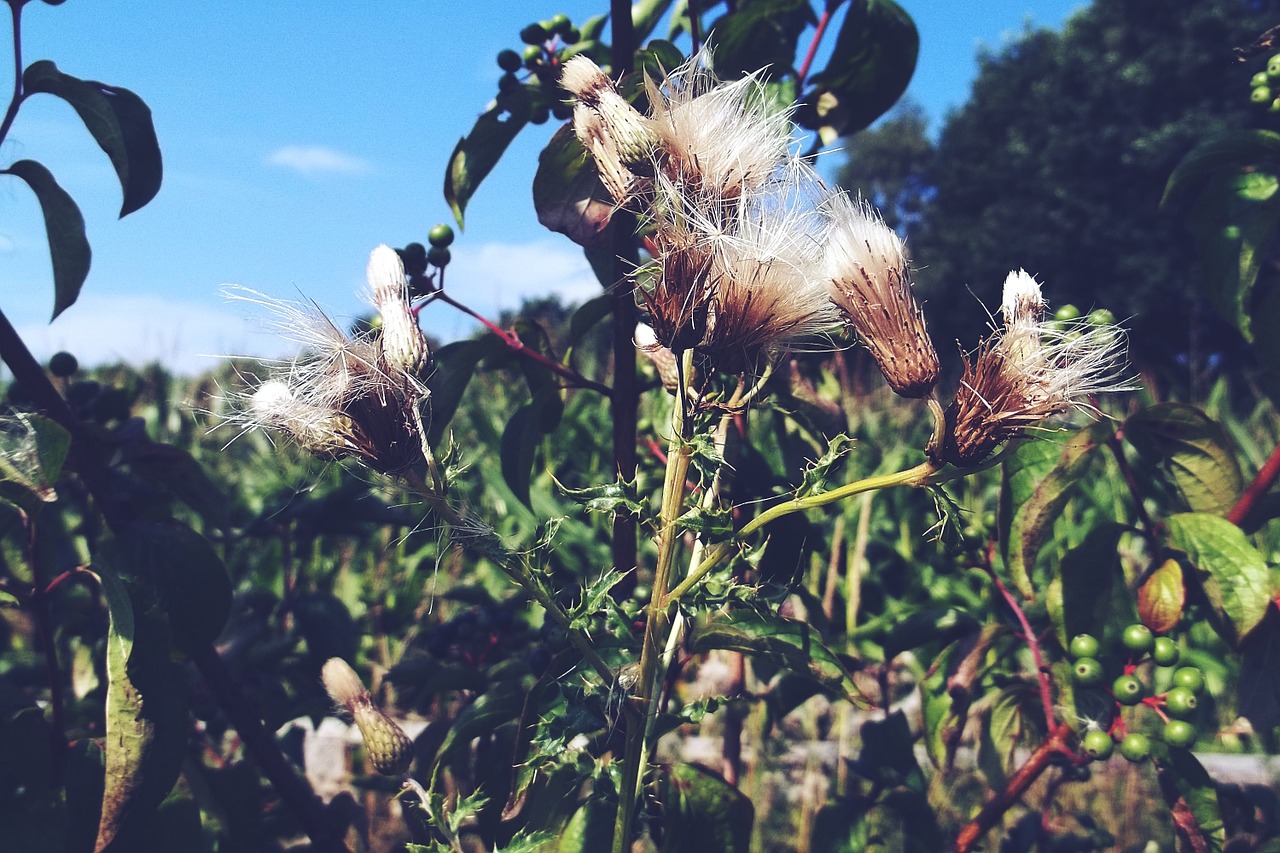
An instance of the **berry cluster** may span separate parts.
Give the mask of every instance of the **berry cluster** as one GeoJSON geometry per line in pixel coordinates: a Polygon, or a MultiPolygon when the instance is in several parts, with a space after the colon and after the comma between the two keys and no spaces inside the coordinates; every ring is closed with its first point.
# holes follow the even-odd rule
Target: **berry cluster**
{"type": "Polygon", "coordinates": [[[569,95],[558,85],[562,64],[577,53],[591,50],[599,44],[593,40],[583,40],[582,35],[565,14],[558,14],[547,20],[526,26],[519,34],[525,46],[520,52],[506,48],[497,54],[497,63],[504,73],[499,82],[499,103],[523,90],[532,100],[529,121],[534,124],[544,124],[553,114],[557,120],[565,120],[572,116],[572,108],[567,102],[569,95]],[[523,70],[528,72],[523,79],[517,74],[523,70]]]}
{"type": "Polygon", "coordinates": [[[1065,334],[1080,333],[1078,326],[1082,324],[1100,327],[1114,326],[1116,322],[1114,315],[1110,310],[1103,308],[1097,308],[1084,315],[1077,306],[1070,304],[1064,304],[1055,311],[1053,319],[1049,324],[1052,329],[1065,334]]]}
{"type": "Polygon", "coordinates": [[[1265,70],[1255,73],[1250,82],[1251,90],[1250,98],[1251,102],[1261,107],[1266,107],[1269,112],[1280,112],[1280,54],[1276,54],[1269,59],[1265,70]]]}
{"type": "Polygon", "coordinates": [[[438,223],[428,231],[428,241],[430,249],[418,242],[409,243],[404,248],[396,250],[404,266],[405,273],[409,280],[411,296],[415,299],[425,296],[439,289],[439,285],[427,273],[429,266],[442,270],[451,260],[451,253],[449,247],[454,241],[454,231],[448,224],[438,223]]]}
{"type": "MultiPolygon", "coordinates": [[[[1110,692],[1118,706],[1147,706],[1163,720],[1161,739],[1171,747],[1189,748],[1197,738],[1196,728],[1190,719],[1196,712],[1199,694],[1204,690],[1204,676],[1198,668],[1191,666],[1180,667],[1172,673],[1170,689],[1165,694],[1151,695],[1143,682],[1136,674],[1137,666],[1148,660],[1161,667],[1174,667],[1180,660],[1178,644],[1168,636],[1156,636],[1144,624],[1130,624],[1122,633],[1121,642],[1128,654],[1123,673],[1111,683],[1110,692]]],[[[1120,753],[1131,762],[1143,761],[1150,753],[1151,744],[1148,737],[1138,732],[1127,732],[1123,719],[1118,713],[1109,731],[1093,729],[1086,732],[1081,739],[1081,749],[1093,760],[1105,760],[1112,755],[1116,738],[1120,738],[1120,753]]],[[[1106,675],[1099,657],[1100,643],[1093,635],[1079,634],[1070,641],[1068,651],[1073,661],[1073,680],[1082,687],[1095,687],[1104,683],[1106,675]]]]}

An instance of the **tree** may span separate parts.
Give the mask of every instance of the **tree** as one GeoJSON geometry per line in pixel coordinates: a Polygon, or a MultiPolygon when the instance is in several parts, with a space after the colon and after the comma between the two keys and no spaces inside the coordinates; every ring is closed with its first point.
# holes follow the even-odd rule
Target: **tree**
{"type": "Polygon", "coordinates": [[[984,317],[981,301],[992,306],[1008,271],[1022,267],[1042,280],[1052,303],[1108,307],[1131,328],[1134,357],[1143,366],[1185,358],[1199,339],[1220,352],[1239,341],[1198,299],[1198,258],[1186,231],[1184,210],[1157,211],[1165,181],[1180,158],[1212,129],[1247,124],[1249,70],[1232,62],[1232,46],[1247,44],[1277,19],[1275,2],[1118,0],[1094,4],[1071,19],[1062,32],[1033,31],[999,52],[984,56],[969,102],[948,118],[926,177],[932,194],[911,252],[920,266],[918,282],[938,337],[944,340],[984,317]]]}
{"type": "Polygon", "coordinates": [[[926,134],[928,119],[922,107],[914,101],[906,100],[893,109],[877,126],[845,140],[844,147],[848,158],[837,175],[837,183],[875,205],[888,225],[909,240],[921,221],[932,192],[925,175],[932,162],[934,148],[926,134]]]}

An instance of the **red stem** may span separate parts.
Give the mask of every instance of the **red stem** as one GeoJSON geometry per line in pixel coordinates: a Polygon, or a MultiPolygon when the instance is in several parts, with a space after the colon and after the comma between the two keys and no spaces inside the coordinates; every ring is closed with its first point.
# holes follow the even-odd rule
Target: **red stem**
{"type": "Polygon", "coordinates": [[[1030,650],[1036,667],[1040,696],[1045,716],[1047,731],[1052,731],[1058,726],[1053,711],[1053,700],[1048,668],[1044,660],[1038,639],[1032,629],[1024,612],[1015,598],[998,577],[992,567],[990,559],[982,561],[982,566],[1001,594],[1007,604],[1014,613],[1021,627],[1021,631],[1030,650]]]}
{"type": "Polygon", "coordinates": [[[1028,760],[1010,779],[1005,788],[983,806],[978,815],[960,831],[955,842],[950,849],[951,853],[969,853],[982,838],[1021,797],[1052,763],[1052,759],[1058,755],[1066,756],[1074,762],[1080,760],[1067,744],[1073,733],[1071,726],[1064,723],[1050,730],[1049,736],[1032,754],[1028,760]]]}
{"type": "Polygon", "coordinates": [[[1256,505],[1280,477],[1280,445],[1277,445],[1252,481],[1226,516],[1227,520],[1239,526],[1244,522],[1256,505]]]}
{"type": "Polygon", "coordinates": [[[819,20],[803,61],[797,75],[797,91],[801,88],[807,76],[819,45],[824,35],[831,18],[833,6],[839,3],[828,3],[824,8],[819,20]]]}

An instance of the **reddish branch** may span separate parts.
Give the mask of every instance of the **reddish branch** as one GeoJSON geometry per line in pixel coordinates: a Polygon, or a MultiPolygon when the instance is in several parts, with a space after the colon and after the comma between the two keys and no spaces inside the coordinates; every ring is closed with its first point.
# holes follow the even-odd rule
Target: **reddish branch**
{"type": "Polygon", "coordinates": [[[1037,673],[1037,680],[1046,723],[1046,730],[1053,731],[1057,724],[1053,712],[1054,705],[1050,680],[1050,671],[1043,657],[1038,640],[1024,612],[1013,595],[996,575],[993,565],[991,552],[994,547],[993,541],[988,549],[986,559],[981,561],[981,566],[990,578],[1019,622],[1021,632],[1032,654],[1037,673]]]}
{"type": "MultiPolygon", "coordinates": [[[[78,419],[50,381],[6,316],[0,311],[0,356],[37,407],[71,434],[70,461],[107,524],[119,535],[137,524],[137,513],[124,500],[120,491],[113,486],[111,473],[78,419]]],[[[311,839],[316,849],[333,853],[348,850],[332,828],[320,802],[303,779],[292,771],[274,739],[234,686],[225,663],[211,646],[196,655],[195,661],[216,699],[250,749],[261,768],[311,839]]]]}
{"type": "Polygon", "coordinates": [[[832,14],[832,6],[837,4],[827,3],[818,21],[815,32],[808,47],[806,54],[797,74],[797,90],[804,83],[816,54],[819,45],[829,24],[832,14]]]}
{"type": "Polygon", "coordinates": [[[1075,762],[1079,759],[1068,745],[1073,733],[1071,726],[1064,723],[1051,730],[1049,737],[1035,750],[1025,764],[1015,772],[1004,789],[984,805],[975,818],[961,830],[950,849],[951,853],[970,853],[978,843],[997,823],[1008,810],[1020,800],[1034,783],[1054,761],[1055,757],[1061,756],[1075,762]]]}
{"type": "Polygon", "coordinates": [[[1258,503],[1280,477],[1280,444],[1272,452],[1254,479],[1245,490],[1227,515],[1227,519],[1238,526],[1245,521],[1258,503]]]}

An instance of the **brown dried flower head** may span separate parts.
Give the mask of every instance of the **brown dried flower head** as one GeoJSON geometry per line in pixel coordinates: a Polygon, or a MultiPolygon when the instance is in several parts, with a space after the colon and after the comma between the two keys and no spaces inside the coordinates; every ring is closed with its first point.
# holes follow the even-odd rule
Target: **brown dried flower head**
{"type": "Polygon", "coordinates": [[[997,446],[1045,420],[1073,409],[1096,413],[1089,397],[1102,393],[1132,389],[1122,376],[1125,363],[1125,337],[1121,328],[1079,322],[1064,329],[1043,322],[1046,306],[1038,284],[1025,271],[1011,272],[1005,284],[1002,307],[1003,327],[983,342],[972,356],[966,356],[962,380],[954,401],[946,410],[944,436],[937,461],[965,467],[981,463],[997,446]]]}
{"type": "Polygon", "coordinates": [[[826,259],[832,300],[869,350],[892,389],[906,398],[926,397],[936,385],[940,374],[940,364],[920,307],[912,294],[907,257],[901,240],[868,204],[852,202],[845,193],[833,194],[826,203],[832,222],[826,240],[826,259]]]}

